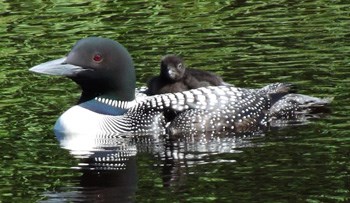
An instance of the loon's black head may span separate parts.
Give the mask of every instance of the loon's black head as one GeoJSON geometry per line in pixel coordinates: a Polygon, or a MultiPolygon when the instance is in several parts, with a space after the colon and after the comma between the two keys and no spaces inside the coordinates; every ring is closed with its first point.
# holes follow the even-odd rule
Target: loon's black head
{"type": "Polygon", "coordinates": [[[127,50],[120,44],[112,40],[98,37],[90,37],[78,41],[67,56],[63,58],[47,62],[36,66],[30,69],[30,71],[53,75],[62,75],[70,78],[81,86],[83,92],[79,102],[83,102],[94,98],[94,97],[103,95],[110,98],[125,101],[132,101],[135,97],[136,77],[132,59],[127,50]]]}
{"type": "Polygon", "coordinates": [[[167,55],[163,57],[161,61],[161,70],[160,75],[165,78],[173,81],[177,81],[182,79],[185,73],[185,69],[186,70],[182,59],[179,57],[175,55],[167,55]]]}

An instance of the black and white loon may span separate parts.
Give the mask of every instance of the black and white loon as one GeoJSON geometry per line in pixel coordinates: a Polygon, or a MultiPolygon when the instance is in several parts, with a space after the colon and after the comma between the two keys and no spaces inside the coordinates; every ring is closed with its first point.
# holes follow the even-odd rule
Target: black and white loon
{"type": "Polygon", "coordinates": [[[80,133],[149,133],[169,131],[174,133],[189,132],[200,132],[216,130],[242,130],[257,126],[266,126],[269,119],[271,106],[289,93],[289,85],[281,83],[272,84],[260,89],[248,89],[229,86],[210,86],[177,93],[171,93],[152,96],[139,97],[135,98],[135,71],[132,59],[127,50],[120,44],[110,39],[95,37],[90,37],[78,41],[66,57],[41,64],[30,69],[31,71],[45,74],[66,76],[80,85],[82,92],[78,104],[70,108],[60,116],[55,125],[54,129],[61,132],[80,133]]]}

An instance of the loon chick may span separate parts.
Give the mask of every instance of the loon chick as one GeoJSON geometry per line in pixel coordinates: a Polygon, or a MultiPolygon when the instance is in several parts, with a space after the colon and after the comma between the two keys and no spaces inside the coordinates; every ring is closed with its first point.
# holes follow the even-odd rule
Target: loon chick
{"type": "MultiPolygon", "coordinates": [[[[128,51],[120,44],[110,39],[95,37],[90,37],[78,41],[66,57],[40,64],[30,69],[30,71],[46,74],[66,76],[74,81],[81,87],[82,91],[78,104],[65,111],[57,120],[54,128],[55,132],[75,134],[98,134],[111,133],[115,134],[128,133],[152,133],[169,131],[177,133],[186,132],[200,132],[212,130],[238,130],[247,129],[251,126],[267,126],[270,106],[289,92],[279,87],[284,85],[269,85],[274,89],[283,91],[275,91],[270,88],[254,89],[237,88],[230,86],[209,86],[182,92],[157,95],[135,99],[135,70],[132,59],[128,51]]],[[[76,144],[80,145],[78,140],[76,144]]]]}
{"type": "Polygon", "coordinates": [[[161,63],[160,72],[159,76],[154,77],[150,79],[147,85],[149,87],[145,94],[151,95],[180,92],[201,87],[211,86],[215,86],[224,85],[223,80],[218,76],[210,72],[201,70],[186,68],[183,59],[175,55],[167,55],[162,58],[161,63]]]}

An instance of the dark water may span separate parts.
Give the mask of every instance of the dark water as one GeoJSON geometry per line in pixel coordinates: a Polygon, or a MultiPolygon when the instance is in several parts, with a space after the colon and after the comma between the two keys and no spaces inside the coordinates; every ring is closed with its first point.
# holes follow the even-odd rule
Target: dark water
{"type": "Polygon", "coordinates": [[[1,64],[0,81],[0,202],[70,202],[74,201],[105,202],[283,202],[348,202],[350,198],[350,113],[349,96],[350,78],[350,2],[343,0],[326,1],[322,0],[308,1],[273,0],[269,1],[183,1],[99,1],[66,3],[62,1],[33,1],[24,3],[16,1],[0,1],[0,60],[1,64]],[[161,56],[167,53],[181,54],[189,66],[213,71],[229,82],[241,87],[261,87],[269,83],[284,81],[297,84],[301,93],[321,97],[335,97],[331,107],[333,111],[329,116],[298,125],[256,134],[240,135],[216,135],[207,141],[188,138],[170,140],[158,135],[129,139],[112,140],[114,144],[106,151],[97,152],[88,158],[84,155],[75,155],[60,146],[52,131],[54,123],[60,114],[76,102],[79,95],[79,88],[66,78],[38,76],[28,72],[29,67],[42,62],[64,56],[77,40],[89,36],[102,36],[117,40],[128,48],[133,57],[137,71],[137,86],[143,85],[149,77],[157,73],[161,56]]]}

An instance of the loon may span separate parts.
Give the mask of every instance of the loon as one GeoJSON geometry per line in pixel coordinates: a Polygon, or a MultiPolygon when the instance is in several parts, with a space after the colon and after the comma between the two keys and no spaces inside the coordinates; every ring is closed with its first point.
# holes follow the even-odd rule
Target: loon
{"type": "Polygon", "coordinates": [[[201,87],[211,86],[215,86],[224,85],[223,80],[218,76],[210,72],[205,71],[201,70],[186,68],[184,65],[184,61],[179,56],[173,55],[167,55],[162,58],[160,72],[159,76],[154,77],[149,80],[148,85],[148,90],[145,94],[152,95],[159,94],[180,92],[201,87]]]}
{"type": "Polygon", "coordinates": [[[30,71],[44,74],[65,76],[71,79],[81,87],[82,92],[78,103],[63,113],[56,122],[54,130],[64,133],[80,133],[95,134],[107,133],[120,134],[137,133],[153,134],[157,132],[183,133],[223,130],[241,131],[259,126],[267,126],[269,121],[269,111],[272,105],[277,102],[284,96],[289,94],[289,84],[279,83],[272,84],[260,89],[250,89],[231,86],[215,86],[203,87],[186,91],[149,96],[135,98],[136,77],[132,57],[124,46],[114,40],[98,37],[89,37],[80,40],[76,43],[66,57],[54,60],[32,67],[30,71]]]}

